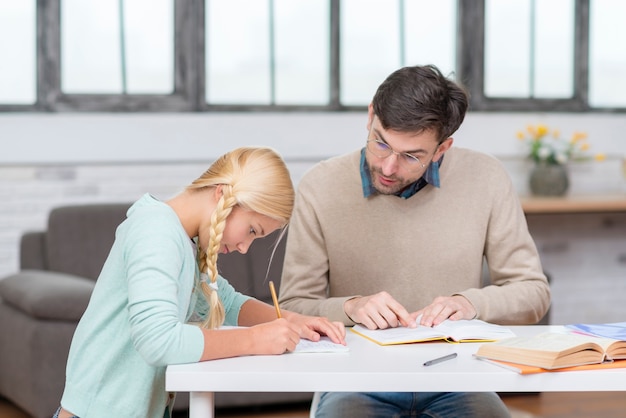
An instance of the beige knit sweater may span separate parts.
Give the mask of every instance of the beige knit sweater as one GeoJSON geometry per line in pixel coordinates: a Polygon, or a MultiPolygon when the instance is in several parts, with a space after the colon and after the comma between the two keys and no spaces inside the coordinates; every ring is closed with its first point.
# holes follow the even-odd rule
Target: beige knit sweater
{"type": "Polygon", "coordinates": [[[550,292],[535,245],[528,231],[524,214],[507,172],[497,159],[475,151],[454,147],[446,152],[440,171],[441,187],[427,186],[409,199],[383,195],[363,196],[359,169],[360,151],[329,159],[314,166],[299,182],[294,212],[289,228],[280,292],[281,307],[300,313],[323,316],[352,325],[342,306],[346,300],[357,295],[369,295],[385,290],[412,312],[429,304],[435,297],[462,294],[475,306],[479,319],[502,324],[526,324],[538,322],[546,312],[550,303],[550,292]],[[488,262],[492,284],[481,288],[483,255],[488,262]]]}

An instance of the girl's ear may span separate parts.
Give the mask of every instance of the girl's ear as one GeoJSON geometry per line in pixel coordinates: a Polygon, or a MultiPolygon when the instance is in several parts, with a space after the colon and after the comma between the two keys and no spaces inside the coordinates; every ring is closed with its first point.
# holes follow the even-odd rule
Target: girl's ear
{"type": "Polygon", "coordinates": [[[216,202],[217,201],[221,198],[223,194],[222,186],[223,185],[219,184],[215,187],[214,194],[216,202]]]}

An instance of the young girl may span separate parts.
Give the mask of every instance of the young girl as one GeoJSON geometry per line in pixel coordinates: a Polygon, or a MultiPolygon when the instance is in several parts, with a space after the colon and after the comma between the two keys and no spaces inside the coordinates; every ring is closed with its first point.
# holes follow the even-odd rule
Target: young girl
{"type": "Polygon", "coordinates": [[[165,371],[167,365],[254,354],[279,354],[293,350],[301,338],[317,341],[322,333],[337,343],[345,343],[344,325],[319,318],[284,311],[281,319],[277,319],[275,308],[237,292],[218,274],[216,264],[218,254],[235,251],[246,253],[253,240],[285,227],[290,219],[294,198],[294,191],[285,162],[270,148],[239,148],[218,159],[204,174],[171,200],[162,202],[147,194],[132,205],[124,222],[117,228],[115,241],[98,279],[88,307],[77,327],[69,353],[65,388],[59,409],[53,418],[79,417],[83,418],[112,417],[161,418],[170,414],[172,399],[165,390],[165,371]],[[200,327],[186,322],[194,313],[206,319],[200,327]],[[224,324],[239,325],[247,328],[215,329],[224,324]]]}

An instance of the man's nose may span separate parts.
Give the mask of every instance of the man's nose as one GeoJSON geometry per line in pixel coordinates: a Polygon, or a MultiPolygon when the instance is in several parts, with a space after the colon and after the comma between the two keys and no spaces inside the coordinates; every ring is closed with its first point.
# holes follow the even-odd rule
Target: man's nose
{"type": "Polygon", "coordinates": [[[398,153],[393,152],[383,160],[381,167],[384,175],[392,174],[398,171],[399,167],[399,157],[398,153]]]}

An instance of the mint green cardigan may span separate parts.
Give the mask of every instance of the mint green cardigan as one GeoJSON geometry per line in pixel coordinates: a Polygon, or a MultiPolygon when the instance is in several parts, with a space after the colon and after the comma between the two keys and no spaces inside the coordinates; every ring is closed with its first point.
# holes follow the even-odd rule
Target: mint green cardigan
{"type": "MultiPolygon", "coordinates": [[[[140,418],[163,417],[169,397],[165,389],[165,371],[167,365],[200,361],[204,346],[203,334],[197,326],[185,323],[195,311],[202,317],[207,311],[207,303],[196,288],[198,272],[193,243],[187,235],[174,211],[167,205],[146,194],[129,209],[126,220],[117,228],[114,244],[98,279],[87,309],[79,323],[71,344],[66,372],[66,384],[61,403],[64,408],[82,418],[117,417],[140,418]]],[[[226,311],[226,325],[236,325],[241,305],[250,298],[235,291],[221,276],[218,281],[220,295],[226,311]]]]}

